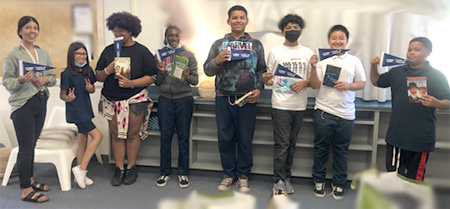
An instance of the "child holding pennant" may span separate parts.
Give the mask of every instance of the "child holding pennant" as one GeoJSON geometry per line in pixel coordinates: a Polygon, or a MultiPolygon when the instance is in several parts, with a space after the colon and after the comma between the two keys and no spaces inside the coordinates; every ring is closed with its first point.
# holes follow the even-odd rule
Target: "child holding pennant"
{"type": "Polygon", "coordinates": [[[230,189],[233,183],[238,178],[237,185],[239,192],[248,192],[250,188],[248,177],[251,171],[253,163],[252,152],[252,142],[254,133],[256,118],[256,103],[264,86],[262,79],[262,75],[266,70],[263,45],[260,41],[252,38],[245,30],[248,23],[247,10],[241,6],[237,5],[229,8],[227,22],[231,29],[231,33],[226,34],[225,37],[214,42],[209,52],[208,57],[204,64],[204,70],[206,75],[215,77],[216,96],[215,101],[219,148],[224,175],[222,180],[218,187],[219,190],[224,191],[230,189]],[[233,50],[237,50],[254,55],[245,59],[235,60],[231,58],[233,50]],[[246,99],[246,104],[241,107],[236,103],[237,99],[249,93],[251,91],[251,95],[246,99]]]}
{"type": "Polygon", "coordinates": [[[383,88],[391,87],[392,103],[392,109],[389,125],[386,136],[386,165],[387,171],[396,171],[401,175],[415,181],[423,181],[425,174],[425,167],[428,159],[429,153],[434,150],[436,141],[436,119],[435,115],[436,109],[446,110],[450,109],[450,91],[448,81],[443,73],[433,68],[427,60],[432,51],[432,43],[427,37],[417,37],[410,40],[407,55],[407,59],[413,63],[393,68],[387,72],[380,75],[377,68],[381,61],[379,57],[372,57],[371,64],[370,78],[373,85],[383,88]],[[424,90],[418,102],[410,102],[408,95],[413,87],[416,94],[418,85],[424,90]]]}
{"type": "Polygon", "coordinates": [[[303,19],[299,16],[294,14],[288,14],[280,21],[278,26],[285,39],[284,43],[272,49],[268,55],[267,72],[263,74],[263,80],[265,84],[270,86],[274,85],[272,92],[272,103],[273,113],[272,113],[274,133],[274,149],[273,154],[274,176],[274,184],[273,191],[282,190],[290,194],[294,193],[294,189],[291,183],[291,171],[295,151],[296,139],[300,129],[307,103],[307,88],[309,85],[310,65],[309,60],[313,54],[312,50],[299,44],[298,40],[305,26],[303,19]]]}
{"type": "Polygon", "coordinates": [[[177,134],[179,151],[178,154],[178,172],[179,188],[186,188],[191,184],[188,177],[189,173],[189,145],[190,125],[193,112],[194,103],[191,85],[198,85],[197,61],[193,53],[185,49],[180,43],[180,29],[175,26],[169,26],[165,32],[164,44],[167,45],[162,50],[158,50],[157,55],[162,51],[166,51],[169,56],[164,57],[164,55],[157,56],[165,58],[162,60],[157,59],[157,64],[158,72],[156,76],[156,84],[160,90],[160,96],[158,99],[158,120],[161,134],[160,139],[160,176],[155,184],[159,187],[164,187],[170,179],[172,169],[171,162],[172,139],[175,130],[177,134]],[[176,64],[177,57],[188,61],[188,66],[181,70],[181,76],[171,76],[176,64]]]}
{"type": "MultiPolygon", "coordinates": [[[[347,178],[348,151],[353,130],[355,115],[355,91],[363,89],[366,81],[364,70],[361,62],[357,57],[344,52],[321,61],[317,63],[317,55],[313,55],[310,60],[312,68],[311,69],[310,86],[314,89],[319,89],[315,100],[314,123],[315,136],[314,143],[314,161],[312,174],[315,185],[314,193],[316,197],[323,198],[326,194],[325,189],[326,169],[330,147],[333,151],[333,168],[332,193],[333,199],[343,199],[347,178]],[[333,85],[329,86],[329,82],[325,82],[327,77],[327,72],[331,65],[335,69],[339,69],[339,72],[333,85]]],[[[330,30],[328,34],[328,42],[331,49],[345,49],[348,43],[349,33],[347,29],[342,25],[335,25],[330,30]]]]}

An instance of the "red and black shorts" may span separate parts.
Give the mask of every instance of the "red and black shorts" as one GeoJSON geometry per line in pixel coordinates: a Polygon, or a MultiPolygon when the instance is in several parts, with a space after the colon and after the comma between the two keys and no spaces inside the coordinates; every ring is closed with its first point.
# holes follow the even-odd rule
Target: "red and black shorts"
{"type": "Polygon", "coordinates": [[[410,179],[418,181],[423,181],[424,179],[426,167],[427,159],[428,161],[429,152],[415,152],[401,149],[392,145],[387,144],[386,149],[386,168],[388,172],[397,171],[401,175],[410,179]]]}

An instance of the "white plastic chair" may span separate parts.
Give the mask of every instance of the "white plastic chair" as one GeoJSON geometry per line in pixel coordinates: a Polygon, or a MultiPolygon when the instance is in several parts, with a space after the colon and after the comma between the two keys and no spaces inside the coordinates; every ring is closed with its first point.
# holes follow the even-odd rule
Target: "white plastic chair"
{"type": "MultiPolygon", "coordinates": [[[[63,148],[53,148],[49,149],[41,148],[43,149],[37,148],[35,150],[35,163],[50,163],[54,164],[57,170],[59,180],[62,191],[69,191],[71,188],[71,167],[73,159],[76,157],[77,147],[77,141],[75,136],[71,141],[69,145],[63,148]]],[[[70,128],[76,128],[75,124],[70,124],[66,123],[64,115],[65,115],[65,108],[57,106],[53,108],[53,109],[47,122],[44,126],[44,129],[50,129],[53,127],[58,127],[58,128],[62,126],[70,128]]],[[[6,186],[8,182],[13,168],[16,163],[18,151],[18,146],[12,149],[5,172],[5,174],[2,183],[3,186],[6,186]]],[[[41,137],[44,137],[41,133],[41,137]]]]}

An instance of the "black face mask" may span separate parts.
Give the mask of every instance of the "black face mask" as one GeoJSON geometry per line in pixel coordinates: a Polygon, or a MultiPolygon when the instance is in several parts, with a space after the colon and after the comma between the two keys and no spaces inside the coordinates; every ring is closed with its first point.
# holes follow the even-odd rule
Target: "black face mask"
{"type": "Polygon", "coordinates": [[[292,43],[296,42],[299,37],[300,37],[301,31],[297,30],[292,30],[290,31],[286,31],[285,33],[285,37],[288,41],[292,43]]]}

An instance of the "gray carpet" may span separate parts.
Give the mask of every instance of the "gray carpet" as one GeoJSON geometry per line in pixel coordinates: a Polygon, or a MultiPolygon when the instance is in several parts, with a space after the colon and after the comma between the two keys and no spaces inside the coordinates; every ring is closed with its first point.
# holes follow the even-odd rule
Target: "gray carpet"
{"type": "MultiPolygon", "coordinates": [[[[20,191],[18,177],[12,177],[6,187],[0,186],[0,209],[19,208],[136,208],[156,208],[160,200],[167,198],[172,198],[181,199],[186,198],[188,194],[194,190],[210,194],[221,193],[216,189],[222,175],[220,172],[197,170],[191,170],[190,178],[191,184],[189,188],[181,189],[178,186],[178,181],[176,175],[176,169],[173,170],[172,178],[166,187],[162,188],[155,187],[155,182],[159,175],[158,168],[139,166],[139,176],[137,182],[132,185],[124,185],[117,187],[110,186],[110,178],[113,176],[114,166],[109,164],[101,165],[94,160],[90,162],[88,176],[93,179],[95,183],[83,190],[78,187],[76,183],[72,183],[72,190],[65,192],[61,191],[57,177],[56,170],[54,166],[50,164],[35,164],[35,179],[39,182],[44,182],[52,189],[44,194],[49,195],[50,201],[45,203],[31,203],[20,201],[21,189],[20,191]]],[[[323,199],[315,198],[312,192],[313,185],[311,179],[303,178],[294,178],[292,181],[296,193],[290,196],[299,202],[302,209],[315,208],[340,208],[345,209],[354,208],[356,192],[348,188],[344,200],[338,201],[329,196],[323,199]]],[[[248,193],[257,197],[257,208],[265,209],[269,201],[273,184],[271,175],[250,175],[250,181],[251,191],[248,193]]],[[[331,191],[329,181],[327,187],[328,193],[331,191]]]]}

